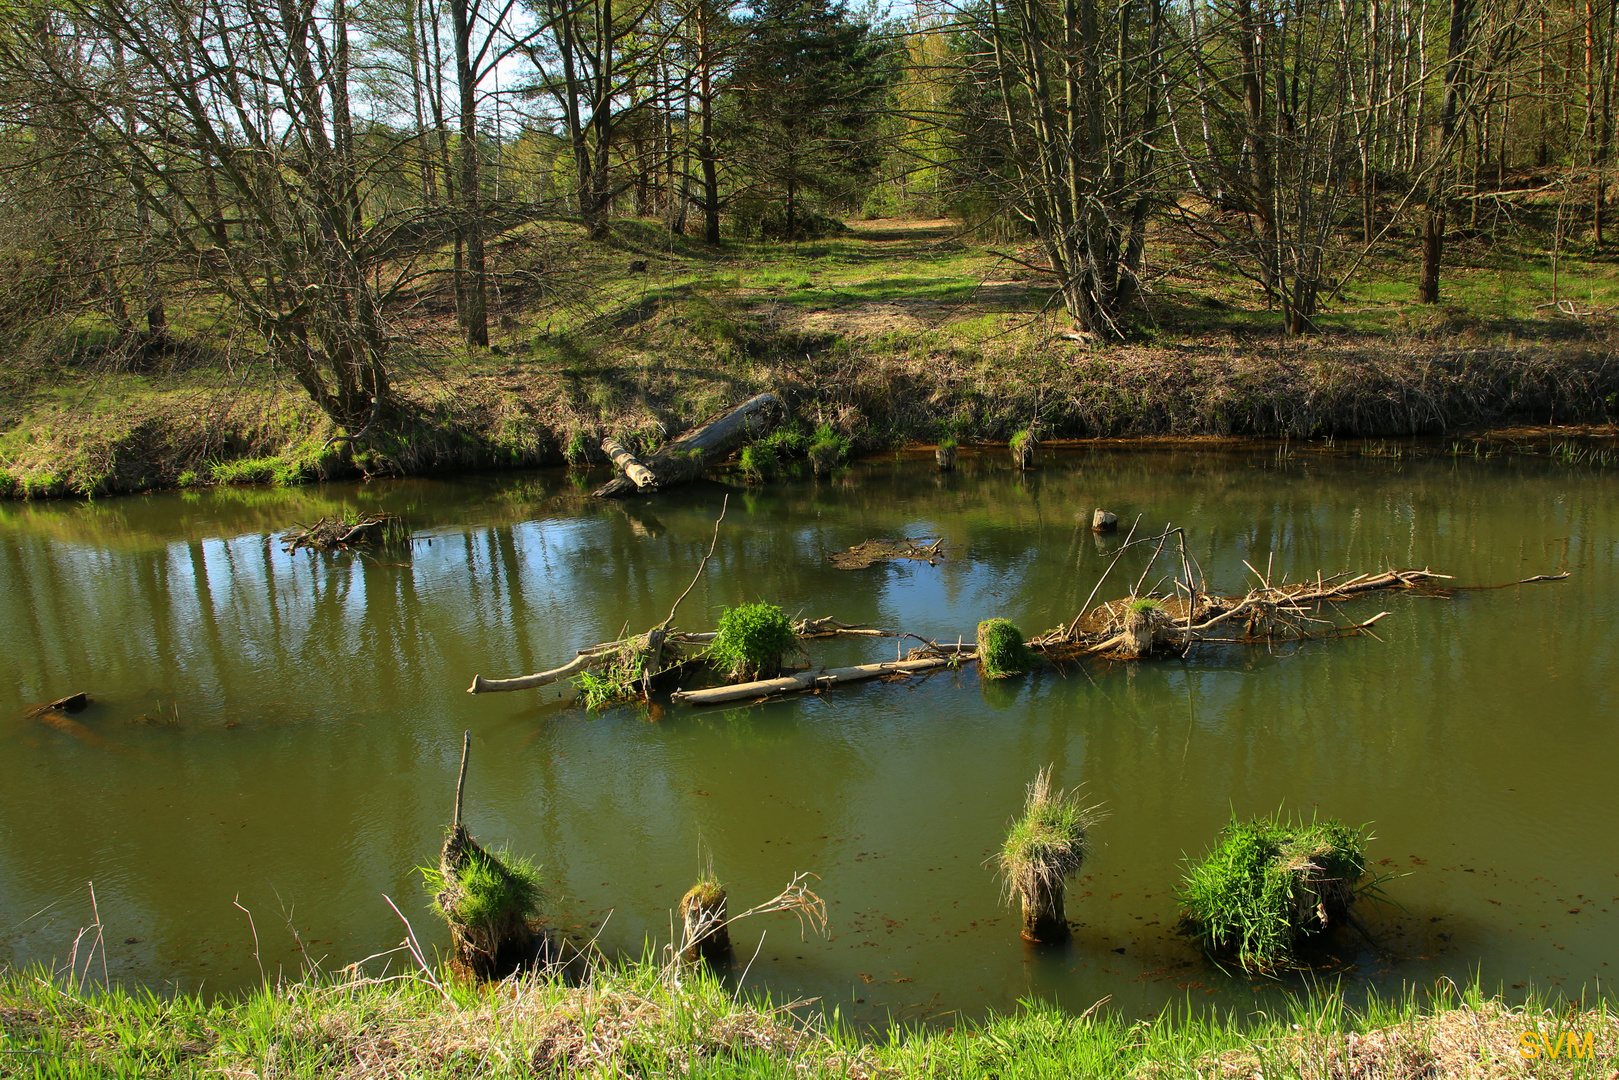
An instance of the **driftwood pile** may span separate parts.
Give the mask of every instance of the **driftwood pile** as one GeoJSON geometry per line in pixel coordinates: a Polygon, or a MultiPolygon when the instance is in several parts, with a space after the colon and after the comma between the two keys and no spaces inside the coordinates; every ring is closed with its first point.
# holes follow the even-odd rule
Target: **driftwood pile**
{"type": "Polygon", "coordinates": [[[922,561],[935,565],[945,559],[944,538],[871,539],[826,557],[838,568],[845,570],[866,569],[877,562],[904,559],[922,561]]]}
{"type": "MultiPolygon", "coordinates": [[[[1258,583],[1240,596],[1210,594],[1180,528],[1169,527],[1157,536],[1135,541],[1133,528],[1074,619],[1028,641],[1027,648],[1054,664],[1096,657],[1121,661],[1183,654],[1200,645],[1266,645],[1350,636],[1369,631],[1388,611],[1355,621],[1335,614],[1340,603],[1391,590],[1422,590],[1440,597],[1454,591],[1449,576],[1426,569],[1398,569],[1293,582],[1275,580],[1249,566],[1258,583]],[[1090,606],[1125,551],[1137,545],[1158,545],[1127,596],[1090,606]],[[1168,551],[1179,566],[1150,590],[1143,586],[1173,538],[1179,547],[1168,551]]],[[[647,632],[591,646],[555,669],[509,679],[475,677],[468,692],[476,694],[537,688],[598,668],[614,674],[617,700],[627,696],[644,698],[702,667],[717,633],[681,631],[674,626],[675,611],[697,582],[714,550],[714,543],[665,621],[647,632]]],[[[822,619],[798,620],[792,627],[803,653],[802,642],[844,636],[911,638],[921,645],[889,661],[834,668],[809,666],[774,677],[672,692],[671,702],[700,705],[753,700],[877,678],[898,679],[977,660],[974,643],[940,643],[917,635],[822,619]]],[[[942,542],[870,541],[839,555],[864,554],[879,543],[877,557],[936,559],[942,542]]],[[[1531,577],[1508,585],[1567,578],[1564,574],[1531,577]]],[[[724,511],[715,523],[715,544],[724,511]]]]}
{"type": "Polygon", "coordinates": [[[356,517],[322,518],[312,525],[297,525],[282,535],[283,550],[289,553],[305,547],[321,551],[350,550],[363,545],[384,543],[403,532],[402,520],[396,515],[381,512],[356,517]]]}
{"type": "Polygon", "coordinates": [[[1124,598],[1098,605],[1069,623],[1031,640],[1028,645],[1054,659],[1112,653],[1124,658],[1141,658],[1155,653],[1182,652],[1200,643],[1263,644],[1284,640],[1303,641],[1359,633],[1389,614],[1386,610],[1360,622],[1344,623],[1325,617],[1328,605],[1378,590],[1430,588],[1450,577],[1427,570],[1402,569],[1373,574],[1339,575],[1306,583],[1263,584],[1241,596],[1212,596],[1189,589],[1177,596],[1124,598]]]}

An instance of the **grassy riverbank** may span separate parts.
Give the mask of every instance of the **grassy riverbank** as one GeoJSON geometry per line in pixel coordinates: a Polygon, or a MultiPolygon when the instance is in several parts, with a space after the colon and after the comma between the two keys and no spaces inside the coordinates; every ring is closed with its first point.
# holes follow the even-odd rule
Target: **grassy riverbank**
{"type": "Polygon", "coordinates": [[[1605,261],[1563,259],[1562,281],[1582,283],[1577,315],[1538,302],[1545,269],[1533,251],[1491,251],[1454,270],[1449,305],[1417,306],[1385,276],[1368,276],[1310,339],[1281,338],[1274,317],[1230,280],[1168,274],[1125,345],[1077,341],[1038,283],[994,250],[962,240],[943,222],[874,222],[818,242],[705,246],[627,222],[602,246],[537,226],[506,260],[532,263],[547,286],[503,294],[491,351],[458,347],[445,298],[427,292],[395,313],[398,415],[352,452],[286,374],[257,361],[252,343],[204,310],[175,320],[193,335],[188,346],[135,373],[96,353],[103,329],[80,323],[0,373],[0,492],[34,498],[235,482],[295,483],[344,476],[596,461],[603,433],[623,434],[644,450],[755,392],[775,389],[806,424],[828,423],[860,452],[943,437],[1002,442],[1033,421],[1042,437],[1255,436],[1392,438],[1456,433],[1502,423],[1607,424],[1619,413],[1619,365],[1606,312],[1619,298],[1619,278],[1605,261]],[[630,273],[631,257],[645,257],[650,271],[630,273]]]}
{"type": "Polygon", "coordinates": [[[687,977],[678,984],[654,966],[631,965],[598,970],[588,990],[540,980],[472,989],[438,986],[417,978],[291,984],[216,1003],[142,993],[79,991],[35,973],[0,973],[0,1077],[428,1077],[631,1076],[1012,1078],[1017,1077],[1290,1077],[1295,1078],[1612,1077],[1619,1066],[1619,1017],[1607,1006],[1549,1009],[1539,1002],[1515,1008],[1472,992],[1378,1004],[1354,1013],[1331,993],[1300,1001],[1286,1014],[1164,1016],[1152,1021],[1127,1023],[1098,1010],[1078,1016],[1037,1004],[1013,1015],[948,1030],[912,1030],[865,1037],[810,1007],[790,1009],[737,999],[711,978],[687,977]]]}

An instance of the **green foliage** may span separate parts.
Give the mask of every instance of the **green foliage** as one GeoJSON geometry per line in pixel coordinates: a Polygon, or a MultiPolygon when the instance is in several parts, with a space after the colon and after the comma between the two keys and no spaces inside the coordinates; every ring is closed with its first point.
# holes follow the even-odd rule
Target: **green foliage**
{"type": "Polygon", "coordinates": [[[1053,888],[1080,869],[1088,852],[1088,831],[1098,819],[1096,808],[1083,805],[1077,791],[1050,789],[1050,770],[1047,766],[1030,785],[1023,814],[1014,821],[997,859],[1009,893],[1032,894],[1037,883],[1053,888]]]}
{"type": "Polygon", "coordinates": [[[1321,927],[1312,924],[1319,904],[1333,917],[1341,917],[1353,901],[1355,889],[1365,872],[1364,848],[1367,838],[1363,831],[1333,820],[1296,823],[1276,815],[1227,824],[1215,849],[1186,872],[1180,895],[1188,924],[1212,954],[1234,956],[1245,967],[1261,971],[1291,962],[1298,941],[1321,927]]]}
{"type": "Polygon", "coordinates": [[[981,622],[977,628],[977,656],[981,677],[997,679],[1027,672],[1039,664],[1040,658],[1027,647],[1021,631],[1006,618],[994,618],[981,622]]]}
{"type": "Polygon", "coordinates": [[[453,873],[453,881],[446,877],[441,866],[419,867],[425,889],[433,898],[433,906],[446,920],[466,926],[498,924],[513,916],[526,919],[537,915],[545,896],[538,867],[525,858],[512,856],[505,851],[490,853],[474,845],[468,845],[463,866],[453,873]],[[439,905],[444,897],[452,898],[448,909],[439,905]]]}
{"type": "Polygon", "coordinates": [[[583,432],[575,431],[571,436],[564,450],[564,456],[567,463],[570,467],[583,467],[587,465],[589,460],[587,446],[583,432]]]}
{"type": "Polygon", "coordinates": [[[571,681],[580,693],[581,699],[587,709],[599,709],[638,697],[649,657],[646,650],[647,640],[646,636],[638,636],[630,641],[602,667],[599,673],[587,669],[576,674],[571,681]]]}
{"type": "Polygon", "coordinates": [[[814,471],[818,476],[827,473],[848,456],[851,444],[848,436],[838,435],[828,423],[821,423],[815,430],[808,453],[814,471]]]}
{"type": "Polygon", "coordinates": [[[1155,598],[1149,597],[1141,597],[1131,601],[1127,606],[1127,612],[1137,614],[1145,614],[1153,612],[1161,612],[1165,610],[1162,602],[1155,598]]]}
{"type": "Polygon", "coordinates": [[[775,476],[780,467],[780,462],[773,448],[765,444],[761,443],[743,448],[740,457],[740,465],[745,479],[751,483],[761,483],[775,476]]]}
{"type": "Polygon", "coordinates": [[[740,605],[725,611],[720,618],[715,639],[710,645],[707,655],[719,665],[727,667],[734,682],[757,677],[768,677],[778,671],[783,656],[797,645],[797,637],[790,621],[779,606],[763,602],[740,605]]]}
{"type": "Polygon", "coordinates": [[[948,434],[939,439],[937,445],[938,449],[946,451],[950,451],[958,449],[959,443],[954,435],[948,434]]]}
{"type": "Polygon", "coordinates": [[[184,488],[188,488],[199,486],[203,481],[202,476],[198,471],[189,469],[181,472],[176,479],[177,486],[184,488]]]}
{"type": "Polygon", "coordinates": [[[211,479],[218,483],[227,484],[250,483],[269,483],[276,478],[277,470],[284,464],[279,456],[264,456],[209,463],[207,468],[211,479]]]}

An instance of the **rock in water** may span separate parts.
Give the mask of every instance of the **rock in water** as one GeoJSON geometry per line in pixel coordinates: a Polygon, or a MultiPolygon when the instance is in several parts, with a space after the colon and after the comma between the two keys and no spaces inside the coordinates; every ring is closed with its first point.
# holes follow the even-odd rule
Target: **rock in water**
{"type": "Polygon", "coordinates": [[[1092,531],[1100,533],[1116,532],[1118,521],[1117,515],[1101,509],[1096,509],[1093,516],[1092,531]]]}

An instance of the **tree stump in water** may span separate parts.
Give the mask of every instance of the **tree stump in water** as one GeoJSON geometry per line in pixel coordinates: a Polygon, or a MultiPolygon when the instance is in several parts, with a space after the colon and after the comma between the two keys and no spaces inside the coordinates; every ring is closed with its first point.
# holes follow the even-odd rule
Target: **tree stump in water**
{"type": "Polygon", "coordinates": [[[935,452],[938,471],[953,471],[957,450],[956,446],[948,446],[942,445],[937,447],[935,452]]]}
{"type": "Polygon", "coordinates": [[[711,879],[704,879],[692,887],[681,899],[679,909],[683,922],[683,959],[688,963],[705,962],[716,969],[730,965],[732,948],[727,925],[727,893],[719,883],[711,879]]]}
{"type": "Polygon", "coordinates": [[[1162,605],[1149,599],[1143,599],[1131,603],[1123,622],[1123,639],[1120,650],[1125,657],[1138,658],[1147,656],[1153,651],[1157,631],[1169,620],[1162,605]]]}
{"type": "Polygon", "coordinates": [[[1096,533],[1109,533],[1117,531],[1118,516],[1099,508],[1094,511],[1091,528],[1096,533]]]}
{"type": "Polygon", "coordinates": [[[537,907],[537,887],[531,876],[520,870],[516,872],[478,845],[463,826],[454,826],[441,851],[440,872],[443,884],[433,901],[450,928],[454,951],[453,964],[467,977],[479,980],[499,980],[532,963],[536,955],[536,935],[530,921],[537,907]]]}
{"type": "Polygon", "coordinates": [[[1064,886],[1060,881],[1054,885],[1042,879],[1031,882],[1034,888],[1022,894],[1022,924],[1021,935],[1025,941],[1041,944],[1061,943],[1069,938],[1070,930],[1066,920],[1064,902],[1064,886]]]}

